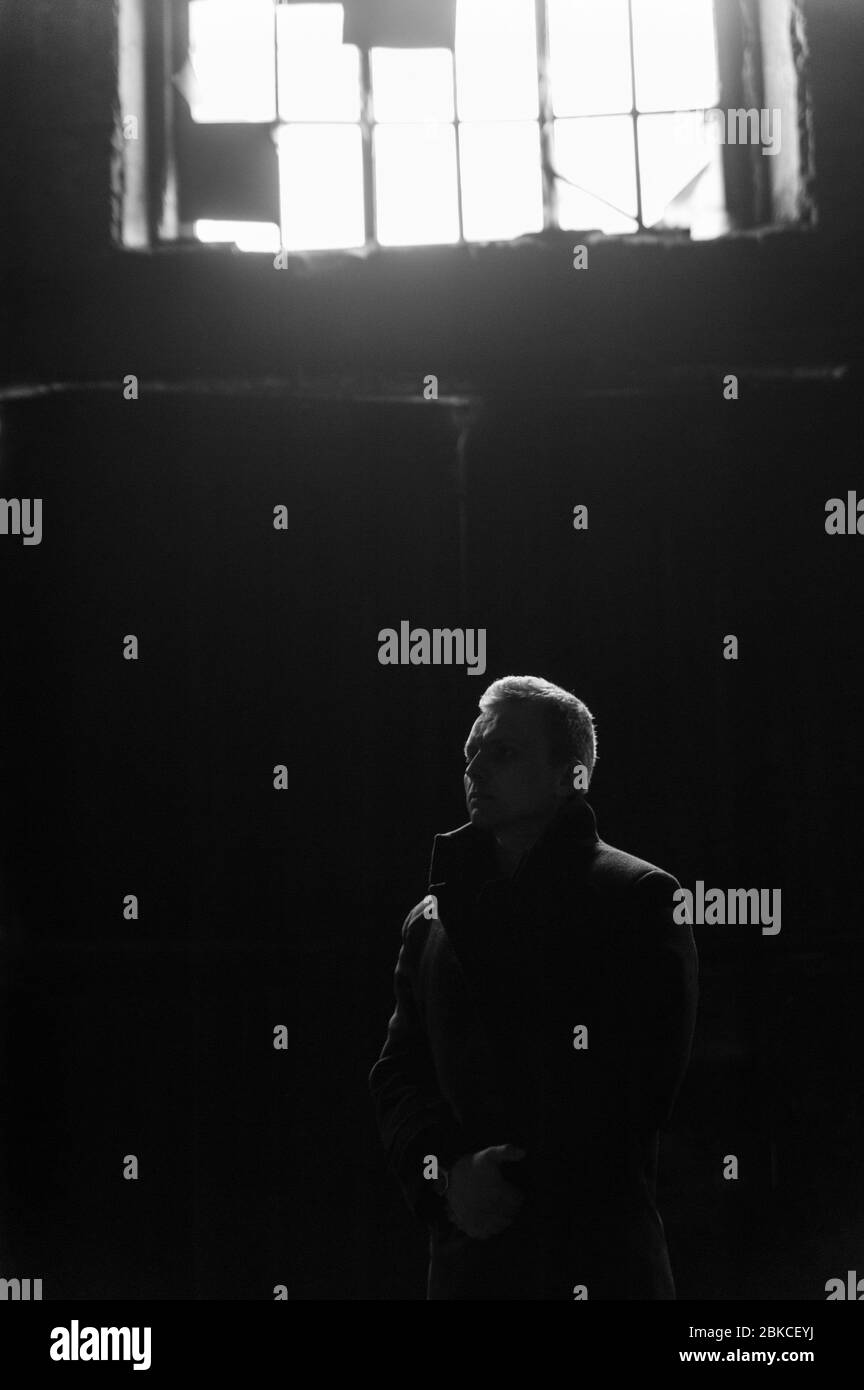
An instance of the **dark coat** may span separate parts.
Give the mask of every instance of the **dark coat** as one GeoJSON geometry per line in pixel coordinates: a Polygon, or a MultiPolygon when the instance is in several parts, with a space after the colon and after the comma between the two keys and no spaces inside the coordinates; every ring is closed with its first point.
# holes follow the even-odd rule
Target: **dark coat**
{"type": "Polygon", "coordinates": [[[689,1058],[696,1009],[697,961],[691,927],[673,923],[675,877],[599,840],[593,809],[579,796],[567,802],[509,879],[499,874],[491,834],[468,824],[434,839],[428,893],[406,918],[395,975],[396,1006],[382,1051],[368,1078],[384,1147],[413,1214],[429,1229],[430,1260],[427,1296],[431,1299],[670,1299],[676,1297],[664,1232],[655,1201],[659,1129],[667,1122],[689,1058]],[[525,1204],[507,1231],[486,1241],[468,1239],[451,1223],[423,1168],[429,1155],[445,1168],[463,1154],[505,1142],[524,1148],[528,1157],[501,1170],[525,1192],[525,1204]]]}

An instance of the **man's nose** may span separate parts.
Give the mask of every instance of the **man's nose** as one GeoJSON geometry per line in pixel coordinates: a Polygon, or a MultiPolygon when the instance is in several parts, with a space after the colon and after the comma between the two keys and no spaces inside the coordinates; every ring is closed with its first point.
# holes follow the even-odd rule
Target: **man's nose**
{"type": "Polygon", "coordinates": [[[484,765],[481,759],[481,755],[478,751],[470,761],[465,768],[465,777],[473,781],[477,781],[480,776],[481,777],[484,770],[484,765]]]}

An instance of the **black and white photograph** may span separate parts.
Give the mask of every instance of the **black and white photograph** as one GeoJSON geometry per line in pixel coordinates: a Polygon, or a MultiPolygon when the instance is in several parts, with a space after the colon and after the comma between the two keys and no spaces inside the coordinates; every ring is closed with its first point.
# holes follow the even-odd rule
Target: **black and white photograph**
{"type": "Polygon", "coordinates": [[[242,1328],[265,1374],[271,1347],[305,1331],[292,1302],[568,1301],[571,1329],[596,1368],[730,1361],[831,1363],[852,1324],[815,1304],[864,1300],[864,636],[864,347],[864,4],[859,0],[0,0],[0,1333],[27,1370],[109,1361],[158,1375],[181,1363],[189,1304],[289,1304],[206,1316],[214,1374],[242,1328]]]}

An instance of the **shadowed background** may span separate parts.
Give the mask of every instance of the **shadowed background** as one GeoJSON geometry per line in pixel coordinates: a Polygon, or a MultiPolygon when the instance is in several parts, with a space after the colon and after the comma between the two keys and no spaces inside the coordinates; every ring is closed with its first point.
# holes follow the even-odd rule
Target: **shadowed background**
{"type": "Polygon", "coordinates": [[[591,796],[603,838],[669,868],[685,885],[782,887],[783,931],[769,939],[756,927],[697,927],[703,995],[693,1062],[665,1149],[661,1191],[681,1297],[820,1298],[827,1278],[854,1267],[860,1232],[861,1061],[859,864],[862,749],[854,621],[862,593],[858,539],[824,535],[824,500],[846,490],[857,402],[837,382],[756,389],[750,404],[629,394],[540,410],[492,401],[474,417],[457,471],[451,412],[432,406],[293,404],[271,396],[159,393],[133,404],[93,391],[16,402],[4,411],[7,494],[43,496],[43,545],[4,547],[6,705],[3,974],[6,1039],[7,1242],[17,1269],[45,1278],[46,1297],[267,1298],[283,1282],[292,1298],[422,1298],[424,1247],[383,1167],[364,1078],[384,1038],[401,920],[425,889],[432,834],[464,823],[460,751],[482,689],[497,674],[535,672],[573,687],[598,717],[600,758],[591,796]],[[489,670],[379,666],[377,632],[406,618],[415,626],[486,626],[489,670]],[[721,660],[724,634],[740,637],[740,661],[721,660]],[[589,505],[589,531],[572,531],[572,507],[589,505]],[[288,505],[289,533],[273,531],[273,506],[288,505]],[[140,1181],[121,1178],[126,1153],[139,1156],[140,1181]],[[139,661],[121,658],[126,633],[140,637],[139,661]],[[125,894],[139,895],[140,920],[123,920],[125,894]],[[738,1182],[721,1178],[727,1153],[741,1162],[738,1182]],[[289,767],[289,791],[272,789],[277,763],[289,767]],[[288,1026],[288,1052],[272,1049],[275,1025],[288,1026]]]}

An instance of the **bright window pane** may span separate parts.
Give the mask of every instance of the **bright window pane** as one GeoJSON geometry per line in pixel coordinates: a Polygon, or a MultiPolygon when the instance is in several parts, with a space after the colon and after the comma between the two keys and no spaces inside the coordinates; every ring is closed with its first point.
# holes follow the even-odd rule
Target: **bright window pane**
{"type": "Polygon", "coordinates": [[[716,140],[706,128],[702,113],[639,117],[640,164],[642,179],[644,220],[647,226],[681,227],[690,228],[692,237],[700,239],[720,235],[728,229],[722,173],[722,157],[716,140]]]}
{"type": "Polygon", "coordinates": [[[633,0],[635,65],[638,108],[644,111],[714,106],[718,97],[717,62],[712,0],[633,0]]]}
{"type": "Polygon", "coordinates": [[[628,14],[625,0],[549,0],[550,81],[554,113],[560,116],[631,111],[632,101],[628,14]]]}
{"type": "Polygon", "coordinates": [[[274,37],[273,0],[189,0],[190,62],[178,84],[189,102],[193,119],[200,122],[255,122],[272,120],[275,114],[274,37]]]}
{"type": "Polygon", "coordinates": [[[446,125],[383,125],[376,128],[374,142],[378,240],[385,245],[454,243],[459,236],[455,142],[454,127],[446,125]]]}
{"type": "Polygon", "coordinates": [[[534,0],[459,0],[457,9],[456,54],[458,104],[460,119],[467,120],[512,119],[526,118],[538,115],[538,91],[535,11],[534,0]]]}
{"type": "Polygon", "coordinates": [[[298,125],[285,126],[279,133],[280,196],[284,245],[290,249],[323,249],[361,246],[365,241],[361,134],[358,125],[298,125]]]}
{"type": "Polygon", "coordinates": [[[277,252],[280,248],[280,232],[275,223],[261,222],[243,222],[222,220],[200,219],[195,222],[195,235],[200,241],[208,243],[234,242],[241,251],[267,251],[277,252]]]}
{"type": "Polygon", "coordinates": [[[502,125],[466,124],[461,127],[461,156],[464,235],[469,240],[502,240],[541,230],[543,223],[539,130],[536,121],[502,125]]]}
{"type": "Polygon", "coordinates": [[[446,49],[394,49],[376,48],[371,50],[371,70],[375,120],[385,122],[397,121],[440,122],[452,121],[454,113],[452,54],[446,49]]]}
{"type": "Polygon", "coordinates": [[[342,43],[343,6],[334,4],[280,5],[277,10],[280,117],[287,120],[354,121],[360,117],[360,76],[359,49],[342,43]]]}
{"type": "Polygon", "coordinates": [[[560,226],[570,229],[599,229],[608,233],[636,231],[637,200],[633,127],[630,117],[599,117],[556,121],[554,130],[556,167],[558,172],[587,191],[582,192],[561,180],[557,182],[560,226]]]}

